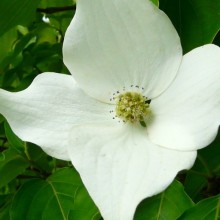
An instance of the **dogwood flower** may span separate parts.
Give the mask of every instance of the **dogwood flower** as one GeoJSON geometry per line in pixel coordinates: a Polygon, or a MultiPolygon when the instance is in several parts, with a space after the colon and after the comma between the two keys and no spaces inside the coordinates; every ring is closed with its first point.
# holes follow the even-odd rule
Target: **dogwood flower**
{"type": "Polygon", "coordinates": [[[179,37],[168,17],[148,0],[80,0],[77,4],[76,13],[66,33],[63,48],[64,62],[73,76],[54,73],[43,73],[36,78],[28,89],[13,94],[0,89],[0,111],[6,118],[14,131],[21,139],[37,144],[50,155],[65,160],[70,160],[79,172],[84,183],[105,220],[131,220],[140,201],[164,190],[173,180],[180,170],[189,169],[193,164],[197,154],[197,150],[206,146],[214,140],[220,123],[220,49],[213,45],[206,45],[195,49],[183,56],[179,37]]]}

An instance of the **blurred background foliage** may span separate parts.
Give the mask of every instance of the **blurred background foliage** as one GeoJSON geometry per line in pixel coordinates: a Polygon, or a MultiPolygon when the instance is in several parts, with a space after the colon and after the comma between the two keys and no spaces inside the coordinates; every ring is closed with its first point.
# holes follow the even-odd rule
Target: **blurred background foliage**
{"type": "MultiPolygon", "coordinates": [[[[46,220],[50,219],[61,220],[100,220],[101,216],[82,183],[78,174],[69,162],[54,159],[47,155],[37,146],[24,142],[17,138],[4,118],[0,115],[0,220],[46,220]]],[[[72,0],[0,0],[0,88],[12,91],[18,91],[26,88],[39,73],[51,71],[68,74],[68,70],[64,65],[62,59],[62,44],[65,32],[74,14],[76,5],[72,0]]],[[[199,151],[197,160],[193,168],[188,171],[181,172],[171,186],[164,192],[151,198],[146,199],[139,205],[134,220],[158,219],[177,220],[198,220],[202,219],[209,220],[220,218],[220,134],[215,141],[208,147],[199,151]]],[[[159,0],[151,0],[168,15],[179,33],[183,47],[185,53],[196,47],[212,42],[220,46],[220,0],[159,0]]]]}

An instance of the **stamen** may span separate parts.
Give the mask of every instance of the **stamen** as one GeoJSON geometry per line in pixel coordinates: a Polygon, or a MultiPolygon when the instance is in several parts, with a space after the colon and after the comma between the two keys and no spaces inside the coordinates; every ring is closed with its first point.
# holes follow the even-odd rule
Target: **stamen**
{"type": "MultiPolygon", "coordinates": [[[[143,97],[141,93],[135,92],[126,92],[122,94],[121,94],[115,98],[116,102],[116,106],[115,110],[116,116],[117,116],[122,119],[123,122],[127,122],[134,123],[138,122],[144,127],[146,127],[145,119],[150,116],[151,112],[149,106],[150,100],[148,100],[144,95],[143,97]]],[[[138,86],[134,86],[138,88],[140,87],[138,86]]]]}

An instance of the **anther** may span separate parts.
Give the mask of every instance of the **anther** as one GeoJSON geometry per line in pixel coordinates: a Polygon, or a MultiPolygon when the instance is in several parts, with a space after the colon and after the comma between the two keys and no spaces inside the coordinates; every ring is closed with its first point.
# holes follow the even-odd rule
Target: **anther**
{"type": "Polygon", "coordinates": [[[149,100],[147,100],[146,99],[145,104],[150,104],[151,102],[150,98],[149,100]]]}
{"type": "MultiPolygon", "coordinates": [[[[151,112],[149,108],[149,106],[150,100],[146,100],[148,99],[140,93],[136,92],[126,92],[122,94],[115,98],[116,100],[116,107],[115,111],[116,115],[117,116],[123,120],[123,122],[132,122],[130,123],[143,122],[141,123],[142,127],[144,125],[143,121],[149,116],[151,112]]],[[[134,86],[137,88],[139,88],[139,86],[134,86]]]]}

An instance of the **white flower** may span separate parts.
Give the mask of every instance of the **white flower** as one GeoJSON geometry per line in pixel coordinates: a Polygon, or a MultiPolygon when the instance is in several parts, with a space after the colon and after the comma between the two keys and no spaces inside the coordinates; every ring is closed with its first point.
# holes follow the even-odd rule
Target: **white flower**
{"type": "Polygon", "coordinates": [[[4,90],[0,90],[0,111],[6,118],[17,135],[24,140],[40,145],[48,154],[61,159],[70,160],[79,172],[85,185],[101,212],[105,220],[132,220],[136,207],[141,200],[160,192],[169,185],[180,170],[190,168],[196,157],[196,150],[206,146],[215,138],[220,122],[220,50],[217,46],[209,45],[198,48],[183,56],[179,38],[168,17],[150,2],[145,0],[79,0],[76,14],[66,33],[63,50],[65,64],[69,69],[73,76],[51,73],[43,73],[36,78],[30,87],[23,91],[16,93],[10,93],[4,90]]]}

